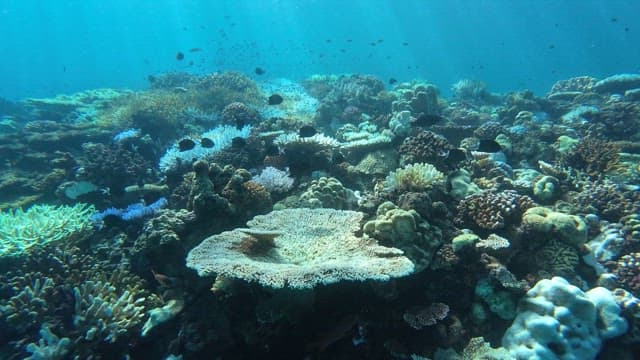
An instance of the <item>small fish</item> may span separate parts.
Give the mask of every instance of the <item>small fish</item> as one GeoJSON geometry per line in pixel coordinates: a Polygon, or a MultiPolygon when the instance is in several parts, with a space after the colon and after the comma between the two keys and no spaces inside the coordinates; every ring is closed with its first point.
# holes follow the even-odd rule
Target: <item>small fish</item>
{"type": "Polygon", "coordinates": [[[262,75],[266,73],[266,72],[263,68],[259,67],[256,67],[254,71],[256,75],[262,75]]]}
{"type": "Polygon", "coordinates": [[[313,126],[307,125],[303,126],[299,129],[299,136],[303,138],[311,137],[318,133],[317,132],[317,131],[313,126]]]}
{"type": "Polygon", "coordinates": [[[451,150],[450,148],[447,158],[447,160],[453,163],[458,163],[467,160],[467,153],[465,150],[458,148],[452,148],[451,150]]]}
{"type": "Polygon", "coordinates": [[[502,151],[502,148],[499,143],[498,143],[494,140],[481,140],[478,147],[478,151],[482,152],[491,153],[502,151]]]}
{"type": "Polygon", "coordinates": [[[390,78],[388,81],[389,84],[392,85],[398,82],[397,81],[395,78],[390,78]]]}
{"type": "Polygon", "coordinates": [[[555,45],[553,44],[551,44],[547,47],[550,49],[554,49],[555,47],[555,45]]]}
{"type": "Polygon", "coordinates": [[[194,52],[199,52],[203,50],[200,48],[195,47],[190,49],[189,48],[189,52],[193,53],[194,52]]]}
{"type": "Polygon", "coordinates": [[[215,145],[213,141],[214,140],[212,140],[208,138],[205,137],[201,138],[201,146],[204,148],[211,148],[215,145]]]}
{"type": "Polygon", "coordinates": [[[283,98],[283,97],[277,94],[272,94],[274,95],[269,96],[268,101],[268,105],[278,105],[282,103],[284,99],[283,98]]]}
{"type": "Polygon", "coordinates": [[[166,275],[160,273],[156,273],[152,268],[151,271],[155,280],[162,286],[167,287],[171,287],[172,283],[173,283],[173,279],[166,275]]]}
{"type": "Polygon", "coordinates": [[[444,119],[443,117],[439,115],[429,114],[420,113],[416,118],[413,123],[416,126],[418,126],[422,127],[435,125],[435,124],[440,122],[444,119]]]}
{"type": "Polygon", "coordinates": [[[236,149],[240,149],[245,147],[246,145],[246,141],[244,138],[240,137],[234,137],[232,140],[231,147],[236,149]]]}
{"type": "Polygon", "coordinates": [[[181,152],[188,151],[194,148],[196,144],[193,140],[188,138],[184,138],[178,142],[179,151],[181,152]]]}
{"type": "Polygon", "coordinates": [[[185,56],[184,53],[180,52],[177,52],[176,55],[176,60],[181,61],[183,60],[185,56]]]}
{"type": "Polygon", "coordinates": [[[407,42],[403,42],[402,44],[403,46],[407,46],[410,44],[407,42]]]}
{"type": "Polygon", "coordinates": [[[343,163],[346,160],[343,154],[337,151],[336,151],[332,153],[331,162],[335,165],[343,163]]]}

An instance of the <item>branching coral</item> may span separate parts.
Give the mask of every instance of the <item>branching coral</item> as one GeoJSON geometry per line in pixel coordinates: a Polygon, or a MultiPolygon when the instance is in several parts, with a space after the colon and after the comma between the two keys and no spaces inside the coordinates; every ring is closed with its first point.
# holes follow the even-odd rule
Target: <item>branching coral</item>
{"type": "Polygon", "coordinates": [[[320,284],[330,284],[345,280],[363,281],[368,279],[384,280],[409,274],[413,271],[413,265],[410,260],[403,256],[400,250],[381,246],[371,239],[356,237],[353,233],[359,230],[363,214],[358,212],[329,209],[285,209],[256,217],[247,223],[252,229],[280,231],[282,235],[274,239],[275,247],[263,254],[249,255],[239,251],[239,246],[249,234],[237,230],[224,232],[206,239],[187,255],[187,266],[196,270],[200,276],[219,275],[259,283],[265,287],[280,288],[287,286],[294,288],[312,288],[320,284]]]}
{"type": "Polygon", "coordinates": [[[503,228],[510,223],[515,224],[519,223],[522,213],[536,204],[528,196],[520,195],[516,191],[507,190],[496,194],[488,191],[468,196],[461,201],[457,206],[458,214],[455,219],[456,223],[482,229],[494,230],[503,228]]]}
{"type": "Polygon", "coordinates": [[[588,175],[594,178],[598,178],[605,173],[616,169],[619,163],[619,147],[614,143],[600,140],[593,137],[584,138],[568,151],[561,159],[562,164],[583,171],[588,175]]]}
{"type": "Polygon", "coordinates": [[[587,213],[596,213],[604,219],[610,221],[618,221],[621,217],[635,213],[640,209],[640,196],[637,191],[630,191],[617,184],[609,182],[601,182],[599,183],[586,183],[581,191],[571,198],[571,202],[580,212],[587,213]]]}
{"type": "Polygon", "coordinates": [[[444,175],[432,165],[427,163],[417,163],[404,166],[389,174],[384,181],[384,186],[386,191],[406,192],[418,192],[427,191],[442,186],[444,183],[444,175]]]}
{"type": "Polygon", "coordinates": [[[21,209],[11,210],[0,213],[0,257],[21,255],[35,247],[40,247],[51,242],[74,239],[87,235],[92,229],[90,217],[94,211],[94,207],[79,203],[73,206],[62,206],[56,207],[48,205],[35,205],[25,211],[21,209]]]}

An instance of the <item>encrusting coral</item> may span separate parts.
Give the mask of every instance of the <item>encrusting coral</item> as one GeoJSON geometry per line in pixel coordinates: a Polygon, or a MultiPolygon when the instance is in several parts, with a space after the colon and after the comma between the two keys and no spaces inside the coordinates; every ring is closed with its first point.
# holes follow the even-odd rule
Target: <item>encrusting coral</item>
{"type": "Polygon", "coordinates": [[[287,209],[272,212],[266,215],[259,215],[247,223],[251,229],[282,232],[282,235],[274,238],[274,245],[257,254],[246,254],[240,245],[250,236],[244,231],[234,230],[211,236],[189,252],[187,259],[187,266],[196,270],[201,277],[214,275],[241,279],[251,282],[257,282],[266,287],[277,288],[289,287],[298,289],[311,288],[321,284],[330,284],[345,280],[360,281],[369,280],[384,280],[407,275],[413,272],[414,266],[410,260],[403,256],[400,250],[377,245],[374,240],[355,236],[354,232],[359,230],[363,214],[358,212],[329,209],[287,209]]]}

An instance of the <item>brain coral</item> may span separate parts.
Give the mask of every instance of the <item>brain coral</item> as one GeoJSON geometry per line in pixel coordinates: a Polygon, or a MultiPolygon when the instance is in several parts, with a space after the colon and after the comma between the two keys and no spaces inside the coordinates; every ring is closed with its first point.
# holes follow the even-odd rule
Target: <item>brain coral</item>
{"type": "Polygon", "coordinates": [[[196,270],[201,277],[215,274],[259,283],[264,286],[275,288],[312,288],[319,284],[329,284],[345,280],[385,280],[410,274],[415,269],[413,264],[399,249],[380,246],[374,240],[355,236],[354,232],[359,230],[363,214],[359,212],[328,209],[299,209],[277,210],[265,215],[257,216],[246,224],[252,229],[227,231],[207,238],[187,255],[187,266],[196,270]],[[275,230],[280,236],[261,236],[260,233],[272,234],[275,230]],[[257,246],[259,242],[263,242],[262,246],[257,246]]]}

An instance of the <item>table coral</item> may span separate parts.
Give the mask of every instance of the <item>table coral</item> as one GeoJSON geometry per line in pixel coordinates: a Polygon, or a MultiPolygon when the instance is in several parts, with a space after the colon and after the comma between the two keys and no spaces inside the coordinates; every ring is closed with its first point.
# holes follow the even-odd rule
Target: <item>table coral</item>
{"type": "Polygon", "coordinates": [[[413,272],[415,266],[398,249],[380,246],[374,240],[355,236],[354,232],[359,230],[363,214],[358,212],[329,209],[286,209],[259,216],[248,222],[248,226],[255,229],[280,231],[283,235],[274,239],[276,246],[261,254],[249,255],[239,251],[239,246],[251,235],[235,230],[211,236],[188,253],[187,266],[197,271],[200,276],[217,275],[257,282],[266,287],[277,288],[289,287],[302,289],[349,280],[363,281],[368,279],[385,281],[395,277],[405,276],[413,272]]]}

